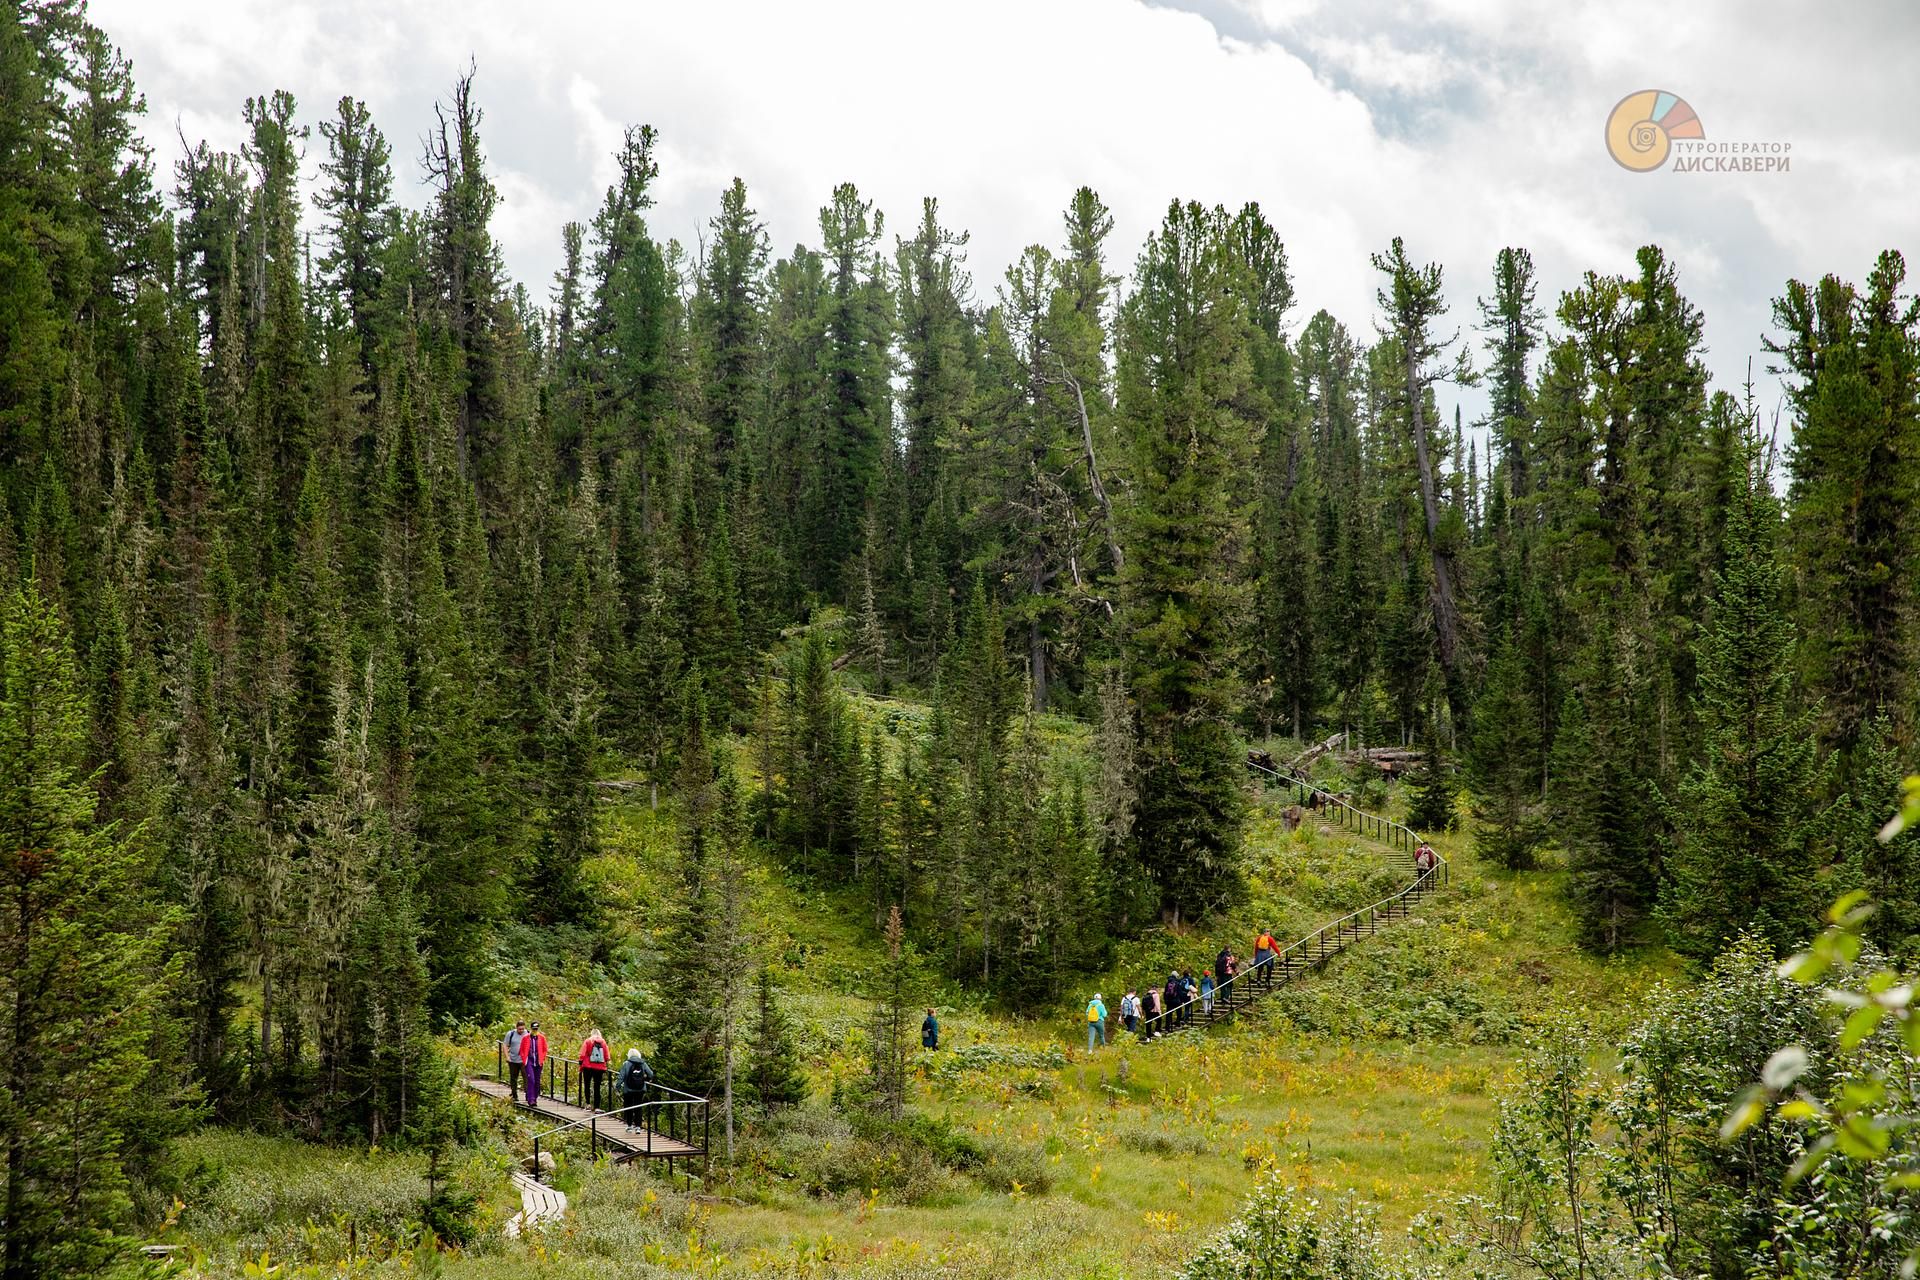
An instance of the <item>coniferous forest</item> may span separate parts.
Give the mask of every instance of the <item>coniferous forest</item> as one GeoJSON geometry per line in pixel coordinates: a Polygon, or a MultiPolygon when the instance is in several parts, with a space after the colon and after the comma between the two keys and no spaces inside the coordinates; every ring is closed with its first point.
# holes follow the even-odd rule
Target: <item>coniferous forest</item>
{"type": "MultiPolygon", "coordinates": [[[[287,1143],[286,1151],[425,1153],[433,1171],[370,1252],[260,1258],[290,1275],[351,1274],[431,1254],[508,1267],[462,1151],[519,1149],[459,1076],[491,1067],[499,1033],[545,1003],[558,1062],[595,1017],[677,1088],[716,1099],[711,1185],[747,1204],[755,1177],[797,1178],[779,1124],[843,1150],[905,1142],[1001,1205],[1069,1199],[1047,1127],[977,1136],[939,1054],[912,1052],[923,1004],[978,1039],[966,1072],[1015,1074],[1080,1062],[1081,1006],[1263,928],[1309,930],[1372,898],[1335,899],[1336,872],[1271,853],[1333,839],[1313,812],[1278,823],[1246,754],[1404,747],[1411,778],[1316,774],[1331,791],[1432,835],[1452,861],[1462,939],[1495,899],[1565,924],[1566,967],[1633,1037],[1452,1009],[1390,1032],[1315,1021],[1361,969],[1334,969],[1253,1037],[1314,1052],[1354,1036],[1515,1046],[1523,1090],[1467,1120],[1492,1181],[1446,1261],[1423,1263],[1303,1204],[1314,1179],[1245,1180],[1213,1219],[1181,1197],[1122,1222],[1163,1242],[1101,1274],[1263,1275],[1233,1252],[1284,1238],[1298,1274],[1506,1276],[1894,1275],[1914,1243],[1904,965],[1920,954],[1920,843],[1890,833],[1920,711],[1920,307],[1899,251],[1778,284],[1767,348],[1788,392],[1784,413],[1706,375],[1707,322],[1661,246],[1550,285],[1518,244],[1471,262],[1427,262],[1413,237],[1378,246],[1376,309],[1338,318],[1296,294],[1286,236],[1261,210],[1172,201],[1144,244],[1120,244],[1099,192],[1073,189],[1002,279],[977,279],[939,202],[883,211],[851,182],[820,194],[817,230],[792,247],[772,244],[746,175],[719,192],[695,250],[650,225],[660,158],[653,128],[628,128],[597,214],[556,228],[565,263],[553,280],[510,280],[493,232],[483,71],[453,78],[430,120],[376,121],[359,99],[247,98],[237,154],[198,144],[165,172],[142,142],[143,96],[126,59],[75,0],[35,0],[0,12],[0,1131],[5,1147],[2,1275],[229,1274],[218,1250],[138,1257],[215,1194],[209,1133],[287,1143]],[[1841,1032],[1773,966],[1804,951],[1858,1011],[1841,1032]],[[863,1001],[844,1027],[815,1007],[808,947],[846,947],[838,993],[863,1001]],[[1741,1097],[1774,1110],[1722,1146],[1719,1126],[1741,1097]],[[826,943],[773,902],[816,903],[826,943]],[[1251,1192],[1240,1236],[1201,1248],[1251,1192]],[[1478,306],[1449,310],[1443,284],[1466,279],[1478,306]],[[1479,421],[1451,408],[1471,383],[1488,406],[1479,421]]],[[[705,1210],[661,1182],[677,1213],[666,1246],[628,1241],[578,1273],[648,1275],[734,1265],[793,1275],[969,1274],[958,1255],[784,1263],[693,1256],[705,1210]]],[[[1204,1056],[1168,1076],[1064,1079],[1159,1122],[1187,1114],[1204,1056]]],[[[658,1215],[643,1173],[604,1169],[569,1186],[582,1214],[658,1215]]],[[[1482,932],[1459,953],[1526,970],[1526,936],[1482,932]]],[[[887,1205],[886,1173],[859,1170],[815,1197],[887,1205]]],[[[310,1224],[361,1211],[316,1202],[310,1224]]]]}

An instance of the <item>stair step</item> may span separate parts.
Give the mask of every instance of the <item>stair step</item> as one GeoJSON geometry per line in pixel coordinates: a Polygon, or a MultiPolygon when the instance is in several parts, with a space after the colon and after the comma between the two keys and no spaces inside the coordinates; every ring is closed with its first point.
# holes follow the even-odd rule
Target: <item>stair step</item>
{"type": "Polygon", "coordinates": [[[1287,985],[1294,976],[1308,971],[1347,949],[1353,942],[1376,932],[1379,923],[1407,918],[1414,903],[1441,887],[1435,879],[1419,880],[1390,901],[1371,909],[1368,919],[1352,919],[1338,925],[1331,934],[1321,933],[1314,937],[1310,950],[1304,946],[1280,956],[1265,970],[1245,970],[1249,985],[1241,992],[1218,999],[1212,1017],[1195,1012],[1193,1022],[1160,1030],[1149,1038],[1156,1039],[1179,1034],[1231,1018],[1235,1013],[1256,1003],[1263,996],[1287,985]]]}

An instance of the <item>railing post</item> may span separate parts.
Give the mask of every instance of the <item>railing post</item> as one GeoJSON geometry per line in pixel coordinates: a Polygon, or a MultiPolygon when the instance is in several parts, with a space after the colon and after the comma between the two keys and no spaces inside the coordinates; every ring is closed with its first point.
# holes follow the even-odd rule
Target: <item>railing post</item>
{"type": "Polygon", "coordinates": [[[534,1138],[533,1177],[536,1182],[542,1181],[542,1173],[540,1157],[540,1137],[537,1133],[534,1138]]]}
{"type": "Polygon", "coordinates": [[[598,1155],[597,1117],[590,1123],[590,1148],[593,1160],[597,1162],[598,1155]]]}

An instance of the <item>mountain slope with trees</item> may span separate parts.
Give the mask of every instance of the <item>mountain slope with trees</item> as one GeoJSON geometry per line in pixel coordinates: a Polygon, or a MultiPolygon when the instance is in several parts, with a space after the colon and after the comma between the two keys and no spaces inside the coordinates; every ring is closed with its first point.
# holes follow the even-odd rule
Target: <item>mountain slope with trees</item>
{"type": "Polygon", "coordinates": [[[509,280],[497,241],[480,72],[456,75],[409,159],[351,94],[317,114],[282,90],[247,98],[236,153],[194,143],[168,175],[155,172],[132,68],[77,0],[37,0],[0,11],[0,700],[9,994],[5,1274],[91,1274],[163,1212],[184,1175],[169,1146],[181,1126],[243,1127],[328,1143],[445,1145],[448,1036],[503,1016],[502,957],[533,937],[611,972],[602,783],[619,778],[675,812],[677,970],[648,974],[651,1028],[685,1085],[791,1089],[738,891],[750,856],[851,902],[871,944],[897,919],[917,964],[1005,1013],[1045,1012],[1142,943],[1218,923],[1259,900],[1242,752],[1275,733],[1421,748],[1423,821],[1444,828],[1465,809],[1489,864],[1550,867],[1591,951],[1626,957],[1670,946],[1701,966],[1742,934],[1790,949],[1820,904],[1858,887],[1883,900],[1866,940],[1897,958],[1914,954],[1913,840],[1874,841],[1913,753],[1920,306],[1891,248],[1863,276],[1783,283],[1770,341],[1788,383],[1790,420],[1770,429],[1748,398],[1708,384],[1705,321],[1661,247],[1594,268],[1548,303],[1526,250],[1496,246],[1472,340],[1446,327],[1442,264],[1422,261],[1417,224],[1378,253],[1378,314],[1338,318],[1296,300],[1289,246],[1260,210],[1175,201],[1134,256],[1094,190],[1063,191],[1061,220],[984,289],[935,198],[901,224],[850,182],[823,194],[816,237],[776,255],[744,179],[727,184],[695,253],[653,224],[661,142],[645,124],[624,132],[598,213],[556,229],[565,264],[550,285],[509,280]],[[1484,422],[1447,414],[1447,386],[1478,377],[1490,388],[1484,422]],[[891,723],[849,710],[847,686],[912,698],[891,723]],[[1056,717],[1091,746],[1058,750],[1056,717]]]}

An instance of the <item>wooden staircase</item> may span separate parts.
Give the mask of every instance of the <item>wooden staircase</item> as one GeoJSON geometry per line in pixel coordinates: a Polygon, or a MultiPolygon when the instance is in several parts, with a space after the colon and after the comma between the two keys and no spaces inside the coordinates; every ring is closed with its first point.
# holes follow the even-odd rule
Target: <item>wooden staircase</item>
{"type": "Polygon", "coordinates": [[[1197,997],[1181,1009],[1168,1011],[1141,1024],[1138,1034],[1143,1041],[1156,1040],[1229,1020],[1361,940],[1410,915],[1419,903],[1450,884],[1450,865],[1436,852],[1434,865],[1422,871],[1413,860],[1422,840],[1411,828],[1382,816],[1369,813],[1295,775],[1286,774],[1250,754],[1248,769],[1275,780],[1298,797],[1298,801],[1363,836],[1390,845],[1412,878],[1401,890],[1349,913],[1282,948],[1268,964],[1248,967],[1215,988],[1210,1010],[1197,997]]]}

